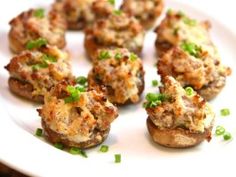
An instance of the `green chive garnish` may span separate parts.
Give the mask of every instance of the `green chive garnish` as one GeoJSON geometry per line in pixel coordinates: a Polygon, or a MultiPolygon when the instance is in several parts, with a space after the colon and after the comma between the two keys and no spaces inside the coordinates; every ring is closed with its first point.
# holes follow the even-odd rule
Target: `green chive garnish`
{"type": "Polygon", "coordinates": [[[122,54],[118,52],[117,52],[114,57],[115,57],[116,60],[118,60],[122,59],[122,54]]]}
{"type": "Polygon", "coordinates": [[[39,70],[43,68],[47,68],[48,66],[49,65],[45,62],[41,63],[33,65],[32,66],[32,70],[35,71],[39,70]]]}
{"type": "Polygon", "coordinates": [[[115,163],[120,163],[121,161],[121,154],[116,154],[114,155],[115,159],[115,163]]]}
{"type": "Polygon", "coordinates": [[[26,44],[26,48],[30,50],[34,49],[35,48],[39,48],[46,45],[47,44],[47,40],[43,38],[39,38],[35,40],[31,40],[26,44]]]}
{"type": "Polygon", "coordinates": [[[41,137],[43,133],[43,130],[41,128],[37,128],[35,134],[36,136],[41,137]]]}
{"type": "Polygon", "coordinates": [[[76,83],[81,85],[85,85],[87,82],[87,78],[83,76],[80,76],[76,78],[76,83]]]}
{"type": "Polygon", "coordinates": [[[230,110],[227,108],[222,109],[220,110],[221,116],[226,116],[230,115],[230,110]]]}
{"type": "Polygon", "coordinates": [[[56,57],[52,56],[53,55],[48,55],[44,54],[43,56],[43,60],[50,63],[54,63],[58,61],[57,60],[56,57]]]}
{"type": "Polygon", "coordinates": [[[68,150],[70,151],[68,152],[74,155],[80,155],[86,158],[88,157],[86,153],[82,150],[76,147],[72,147],[68,150]]]}
{"type": "Polygon", "coordinates": [[[69,153],[73,154],[74,155],[80,154],[80,150],[81,151],[79,148],[75,147],[71,147],[69,151],[69,153]]]}
{"type": "Polygon", "coordinates": [[[60,143],[55,143],[54,146],[55,147],[58,149],[62,150],[64,147],[64,145],[60,143]]]}
{"type": "Polygon", "coordinates": [[[105,145],[103,145],[101,146],[99,151],[104,153],[107,152],[108,152],[109,148],[109,146],[105,145]]]}
{"type": "Polygon", "coordinates": [[[187,87],[186,86],[185,91],[188,96],[192,96],[194,93],[194,91],[192,87],[187,87]]]}
{"type": "Polygon", "coordinates": [[[167,95],[159,93],[148,93],[146,96],[147,103],[146,101],[143,105],[144,108],[151,108],[155,107],[159,105],[164,101],[168,100],[169,98],[167,95]]]}
{"type": "Polygon", "coordinates": [[[219,136],[224,134],[225,132],[225,128],[221,126],[217,126],[215,132],[216,135],[219,136]]]}
{"type": "Polygon", "coordinates": [[[106,50],[101,50],[103,51],[100,51],[98,58],[99,60],[103,60],[111,58],[110,52],[106,50]]]}
{"type": "Polygon", "coordinates": [[[227,132],[223,135],[224,140],[226,141],[231,139],[232,137],[231,133],[227,132]]]}
{"type": "Polygon", "coordinates": [[[71,86],[67,86],[67,88],[66,88],[70,95],[71,96],[67,97],[64,99],[65,103],[71,103],[79,100],[81,93],[81,92],[85,92],[86,90],[87,89],[83,86],[77,86],[75,87],[71,86]]]}
{"type": "Polygon", "coordinates": [[[88,157],[85,151],[81,150],[80,151],[80,155],[86,158],[88,157]]]}
{"type": "Polygon", "coordinates": [[[122,11],[120,10],[115,10],[114,9],[113,14],[118,15],[118,16],[122,14],[122,11]]]}
{"type": "Polygon", "coordinates": [[[131,52],[129,59],[132,61],[134,61],[138,58],[136,54],[132,53],[131,52]]]}
{"type": "Polygon", "coordinates": [[[34,11],[33,15],[38,18],[44,18],[45,14],[44,16],[45,10],[41,8],[38,9],[34,10],[34,11]]]}
{"type": "Polygon", "coordinates": [[[159,84],[157,80],[152,80],[152,86],[155,87],[159,85],[157,84],[159,84]]]}
{"type": "Polygon", "coordinates": [[[187,52],[191,55],[197,58],[198,58],[200,57],[201,47],[200,47],[195,44],[190,42],[184,41],[180,46],[183,50],[187,52]]]}
{"type": "Polygon", "coordinates": [[[115,0],[108,0],[109,3],[114,6],[115,4],[115,0]]]}

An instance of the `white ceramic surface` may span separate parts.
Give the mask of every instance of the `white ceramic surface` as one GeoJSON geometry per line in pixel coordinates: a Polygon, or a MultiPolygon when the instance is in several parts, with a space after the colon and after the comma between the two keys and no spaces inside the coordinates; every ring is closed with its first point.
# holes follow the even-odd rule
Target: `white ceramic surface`
{"type": "MultiPolygon", "coordinates": [[[[68,153],[56,149],[45,141],[34,136],[35,129],[40,127],[40,118],[35,110],[39,105],[30,102],[19,98],[9,92],[7,84],[8,74],[3,68],[9,61],[12,56],[8,48],[7,34],[9,29],[7,22],[20,12],[30,7],[49,7],[51,1],[34,0],[30,1],[26,0],[11,0],[1,5],[0,16],[0,91],[0,143],[0,160],[5,163],[14,168],[25,173],[35,176],[104,176],[135,176],[139,175],[144,176],[150,175],[155,176],[165,175],[198,176],[202,174],[204,169],[204,174],[224,174],[236,171],[231,166],[230,159],[235,159],[236,155],[236,140],[226,142],[215,135],[210,143],[205,142],[196,147],[188,149],[170,149],[162,147],[153,143],[148,135],[145,122],[147,116],[145,111],[142,107],[143,99],[139,104],[126,106],[119,109],[121,115],[113,122],[109,138],[103,143],[109,145],[110,149],[108,153],[98,153],[99,147],[88,150],[87,153],[89,157],[85,159],[79,156],[74,156],[68,153]],[[119,165],[114,163],[114,154],[119,153],[122,155],[122,161],[119,165]]],[[[212,22],[212,26],[211,35],[221,54],[223,63],[232,67],[234,73],[227,79],[227,85],[219,96],[211,102],[217,116],[216,125],[222,125],[236,137],[236,123],[235,114],[236,97],[234,93],[235,90],[236,76],[233,69],[236,68],[236,52],[235,48],[236,40],[236,36],[228,29],[212,17],[207,15],[193,7],[181,3],[176,1],[166,0],[166,8],[179,9],[198,19],[206,19],[212,22]],[[228,108],[232,111],[229,117],[220,117],[220,108],[228,108]]],[[[91,64],[86,58],[83,46],[83,34],[80,32],[67,32],[67,48],[71,53],[73,64],[73,71],[75,75],[86,75],[91,68],[91,64]]],[[[156,90],[151,85],[152,79],[158,79],[154,65],[156,61],[154,46],[155,36],[154,32],[150,31],[146,37],[143,54],[144,67],[146,72],[145,79],[146,84],[145,93],[156,90]]]]}

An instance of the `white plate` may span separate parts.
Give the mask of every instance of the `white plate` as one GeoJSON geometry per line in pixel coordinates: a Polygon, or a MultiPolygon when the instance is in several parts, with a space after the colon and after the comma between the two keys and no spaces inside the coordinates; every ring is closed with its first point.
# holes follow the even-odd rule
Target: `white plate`
{"type": "MultiPolygon", "coordinates": [[[[8,74],[3,68],[9,61],[13,54],[9,53],[7,35],[9,28],[7,22],[20,12],[30,7],[40,6],[47,7],[51,1],[30,1],[22,0],[21,4],[18,0],[4,2],[1,6],[0,13],[1,28],[0,31],[1,36],[0,47],[0,103],[1,107],[0,112],[1,116],[0,123],[0,157],[1,161],[18,170],[31,175],[42,176],[78,176],[82,174],[88,176],[120,176],[158,174],[177,174],[194,176],[203,172],[197,169],[208,169],[204,174],[209,173],[209,163],[215,166],[213,173],[220,173],[225,169],[224,173],[234,171],[227,162],[231,158],[236,157],[235,149],[236,145],[235,139],[229,142],[222,141],[222,138],[214,137],[210,143],[205,142],[198,146],[193,148],[181,150],[171,149],[165,148],[155,144],[151,141],[146,128],[146,112],[142,107],[142,103],[135,105],[131,105],[120,109],[120,116],[113,122],[109,138],[103,143],[109,145],[110,149],[108,153],[103,154],[98,152],[99,146],[87,151],[89,157],[86,159],[79,156],[74,156],[66,152],[58,150],[41,139],[37,138],[33,135],[36,128],[40,127],[40,119],[35,109],[41,106],[16,97],[9,92],[7,84],[8,74]],[[114,164],[114,154],[119,152],[122,156],[122,160],[121,164],[114,164]],[[5,11],[11,7],[12,9],[5,11]]],[[[198,19],[206,19],[211,21],[213,29],[211,31],[212,37],[220,52],[222,57],[223,63],[230,66],[234,69],[236,65],[236,53],[235,48],[236,38],[230,30],[221,25],[218,21],[191,7],[175,1],[167,0],[166,7],[176,9],[180,9],[190,15],[198,19]]],[[[235,109],[236,101],[234,91],[235,89],[236,77],[234,73],[228,78],[227,85],[222,92],[215,100],[211,102],[216,113],[217,117],[216,125],[224,125],[231,134],[236,137],[236,128],[235,109]],[[221,108],[229,108],[231,112],[230,116],[222,118],[219,112],[221,108]]],[[[73,65],[73,72],[77,75],[86,75],[91,67],[90,62],[86,59],[83,47],[83,36],[81,32],[67,32],[67,47],[70,51],[72,55],[73,65]]],[[[151,85],[151,81],[158,78],[154,64],[156,60],[154,46],[155,34],[150,31],[146,36],[143,59],[146,72],[145,80],[146,84],[145,93],[155,90],[151,85]]]]}

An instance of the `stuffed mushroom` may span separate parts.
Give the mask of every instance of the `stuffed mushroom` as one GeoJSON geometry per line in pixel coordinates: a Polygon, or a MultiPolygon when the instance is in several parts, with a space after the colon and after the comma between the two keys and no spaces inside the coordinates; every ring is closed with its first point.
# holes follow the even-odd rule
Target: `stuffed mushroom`
{"type": "Polygon", "coordinates": [[[163,4],[163,0],[125,0],[122,5],[120,9],[131,16],[134,16],[141,24],[145,29],[148,29],[153,27],[157,19],[160,15],[162,11],[164,6],[163,4]]]}
{"type": "Polygon", "coordinates": [[[96,19],[107,17],[112,12],[114,8],[114,4],[111,3],[107,0],[58,0],[60,1],[56,1],[53,5],[53,9],[62,15],[66,21],[69,29],[72,30],[80,30],[86,28],[86,27],[91,25],[96,19]]]}
{"type": "Polygon", "coordinates": [[[158,56],[161,57],[167,51],[173,47],[175,46],[179,46],[183,41],[190,41],[198,45],[203,45],[211,50],[212,52],[217,53],[215,47],[212,42],[209,34],[210,24],[208,21],[204,21],[200,22],[187,16],[187,15],[180,11],[178,12],[172,10],[168,10],[166,16],[159,26],[156,29],[157,37],[156,42],[155,44],[158,56]]]}
{"type": "Polygon", "coordinates": [[[132,52],[136,53],[139,56],[142,50],[144,39],[144,29],[136,19],[132,17],[129,17],[124,13],[120,11],[115,11],[114,13],[110,15],[107,19],[101,19],[96,21],[91,28],[87,29],[85,33],[85,38],[84,45],[85,43],[85,48],[89,57],[93,60],[94,56],[96,55],[96,51],[99,49],[114,48],[126,48],[132,52]]]}
{"type": "Polygon", "coordinates": [[[44,100],[44,104],[41,109],[37,109],[42,119],[42,125],[47,139],[52,143],[61,143],[67,147],[77,147],[83,149],[95,146],[103,142],[107,137],[110,129],[110,125],[118,116],[118,111],[116,107],[111,103],[107,99],[104,94],[95,90],[90,90],[86,91],[83,87],[81,87],[74,85],[69,85],[64,82],[62,82],[52,88],[50,92],[46,95],[44,100]]]}
{"type": "Polygon", "coordinates": [[[16,17],[11,20],[9,24],[10,24],[11,28],[9,34],[8,33],[10,49],[15,53],[19,53],[24,50],[26,49],[27,44],[30,40],[34,40],[39,38],[43,38],[46,39],[49,44],[57,46],[58,48],[62,48],[66,45],[65,36],[66,24],[61,15],[52,10],[47,14],[44,9],[30,9],[30,10],[23,12],[16,17]]]}
{"type": "Polygon", "coordinates": [[[194,88],[201,96],[207,100],[210,100],[216,97],[221,91],[224,87],[226,83],[226,77],[231,74],[231,69],[221,64],[220,58],[215,57],[206,49],[202,45],[202,47],[190,42],[186,41],[179,47],[174,47],[165,53],[158,61],[158,73],[163,77],[168,76],[168,75],[172,76],[184,87],[190,86],[194,88]]]}
{"type": "Polygon", "coordinates": [[[88,76],[88,84],[89,88],[104,90],[110,101],[117,104],[122,105],[128,103],[136,103],[140,100],[140,96],[144,89],[144,72],[141,59],[136,55],[123,48],[112,49],[102,49],[97,52],[97,59],[93,65],[93,67],[88,76]],[[105,89],[102,87],[105,86],[105,89]]]}
{"type": "Polygon", "coordinates": [[[9,64],[5,68],[9,71],[10,77],[8,81],[9,87],[12,92],[18,95],[36,102],[43,102],[43,98],[46,93],[56,84],[64,80],[73,81],[74,79],[71,72],[70,60],[67,52],[63,52],[56,47],[47,45],[35,50],[31,50],[24,51],[12,58],[9,64]]]}
{"type": "Polygon", "coordinates": [[[148,130],[152,138],[155,142],[159,144],[167,147],[178,148],[185,148],[197,145],[206,139],[207,141],[211,141],[211,133],[214,121],[215,116],[209,104],[199,95],[195,91],[189,87],[189,88],[185,90],[181,86],[173,77],[167,76],[162,79],[163,86],[160,87],[160,93],[149,93],[146,97],[147,101],[144,105],[148,114],[147,125],[148,130]]]}

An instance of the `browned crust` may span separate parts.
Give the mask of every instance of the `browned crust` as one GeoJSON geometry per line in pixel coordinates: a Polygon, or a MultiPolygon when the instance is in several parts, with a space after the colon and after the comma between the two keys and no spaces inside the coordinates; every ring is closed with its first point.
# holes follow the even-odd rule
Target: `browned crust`
{"type": "MultiPolygon", "coordinates": [[[[34,40],[43,36],[40,36],[40,29],[34,30],[30,25],[26,25],[26,23],[30,17],[31,17],[34,10],[30,8],[30,10],[23,12],[9,22],[9,24],[11,28],[8,34],[9,46],[10,50],[14,53],[19,53],[24,50],[25,50],[26,45],[29,40],[34,40]],[[18,24],[22,24],[25,31],[21,32],[15,29],[17,29],[18,24]]],[[[51,10],[47,17],[49,21],[51,26],[55,28],[60,28],[63,30],[67,29],[66,28],[66,26],[65,22],[60,14],[52,10],[51,10]]],[[[61,49],[65,47],[66,43],[65,38],[65,34],[62,34],[60,38],[56,43],[51,45],[56,45],[57,47],[61,49]]],[[[51,44],[49,40],[48,42],[50,44],[51,44]]]]}
{"type": "Polygon", "coordinates": [[[33,91],[33,87],[30,83],[21,81],[15,78],[11,77],[10,77],[8,81],[8,84],[11,91],[12,92],[17,95],[25,98],[32,101],[42,103],[44,102],[44,97],[41,95],[34,96],[32,93],[33,91]]]}
{"type": "Polygon", "coordinates": [[[163,10],[164,6],[163,0],[161,0],[159,5],[158,6],[155,11],[155,16],[152,18],[146,21],[141,21],[141,23],[147,31],[149,29],[151,28],[156,24],[154,23],[158,20],[157,19],[161,14],[163,10]]]}
{"type": "MultiPolygon", "coordinates": [[[[107,87],[105,83],[102,83],[95,78],[95,74],[92,72],[94,71],[90,71],[88,75],[88,83],[89,89],[95,89],[100,91],[105,92],[105,93],[107,96],[109,100],[109,95],[113,93],[112,89],[113,88],[107,87]]],[[[141,73],[140,71],[140,78],[142,83],[143,84],[139,85],[138,90],[138,94],[139,96],[143,93],[145,85],[144,77],[144,73],[143,69],[141,73]]],[[[113,104],[120,106],[130,104],[133,102],[129,99],[124,103],[113,102],[113,104]]]]}
{"type": "MultiPolygon", "coordinates": [[[[54,144],[57,143],[62,143],[64,146],[69,147],[77,147],[83,149],[90,148],[98,145],[102,143],[107,137],[109,133],[110,129],[110,128],[107,129],[102,131],[100,130],[94,130],[93,134],[90,140],[84,142],[78,143],[74,142],[64,138],[63,137],[62,135],[56,132],[49,128],[43,119],[42,119],[41,123],[45,133],[46,138],[52,143],[54,144]]],[[[39,111],[40,113],[40,110],[39,111]]]]}
{"type": "Polygon", "coordinates": [[[149,117],[148,117],[146,122],[148,130],[154,142],[166,147],[177,148],[186,148],[195,146],[199,144],[206,139],[209,142],[211,139],[211,135],[212,125],[209,129],[205,129],[204,133],[193,133],[188,130],[183,129],[179,128],[173,129],[166,129],[162,130],[160,129],[156,126],[154,124],[149,117]],[[182,137],[190,138],[194,140],[194,142],[188,143],[181,142],[177,139],[176,135],[180,135],[182,137]]]}
{"type": "MultiPolygon", "coordinates": [[[[162,12],[164,7],[164,3],[163,0],[160,0],[158,5],[155,9],[155,13],[149,14],[151,15],[149,19],[147,20],[138,19],[138,20],[143,27],[147,30],[151,28],[155,25],[155,21],[156,22],[158,17],[160,16],[162,12]]],[[[132,12],[129,12],[131,11],[125,9],[125,3],[127,2],[124,2],[121,7],[121,11],[122,10],[127,13],[128,13],[128,15],[132,16],[132,12]]]]}
{"type": "Polygon", "coordinates": [[[17,36],[13,29],[12,28],[9,32],[8,37],[9,43],[9,47],[12,53],[19,53],[25,49],[25,45],[22,45],[22,43],[18,38],[18,34],[17,36]]]}
{"type": "MultiPolygon", "coordinates": [[[[104,49],[111,49],[119,47],[117,46],[106,46],[102,44],[97,43],[95,37],[94,38],[93,33],[91,29],[87,29],[86,32],[85,36],[84,45],[86,52],[89,58],[93,61],[97,60],[95,59],[97,54],[97,51],[101,49],[101,50],[104,49]]],[[[136,54],[140,56],[142,51],[142,47],[136,47],[136,49],[129,52],[134,52],[136,54]]]]}
{"type": "Polygon", "coordinates": [[[167,42],[160,41],[157,37],[157,41],[156,39],[155,44],[157,55],[160,59],[167,51],[174,47],[173,46],[173,45],[167,42]]]}
{"type": "Polygon", "coordinates": [[[95,39],[92,35],[89,29],[88,31],[87,29],[85,37],[84,44],[85,49],[88,56],[91,61],[95,61],[96,55],[98,50],[104,48],[104,46],[103,48],[100,44],[100,46],[96,44],[95,39]]]}

